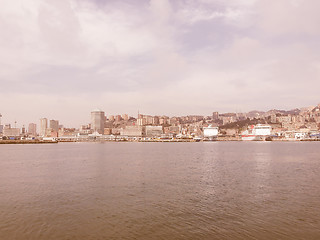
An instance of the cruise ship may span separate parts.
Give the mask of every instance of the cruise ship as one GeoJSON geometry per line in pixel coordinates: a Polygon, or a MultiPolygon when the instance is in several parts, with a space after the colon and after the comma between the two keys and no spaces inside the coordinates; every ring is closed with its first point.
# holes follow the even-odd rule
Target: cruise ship
{"type": "Polygon", "coordinates": [[[266,140],[266,138],[271,136],[271,126],[268,125],[258,124],[257,125],[253,125],[249,126],[247,130],[243,132],[241,136],[242,140],[247,141],[262,141],[266,140]]]}

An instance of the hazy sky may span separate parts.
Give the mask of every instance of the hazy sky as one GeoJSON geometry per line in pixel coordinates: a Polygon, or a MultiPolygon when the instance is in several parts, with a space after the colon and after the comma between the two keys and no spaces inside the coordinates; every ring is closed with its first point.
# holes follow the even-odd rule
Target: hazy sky
{"type": "Polygon", "coordinates": [[[141,113],[150,114],[182,115],[191,114],[210,115],[212,111],[226,112],[231,111],[267,110],[274,108],[288,109],[298,107],[314,105],[320,102],[320,26],[320,0],[137,0],[27,0],[0,0],[0,112],[3,116],[3,123],[12,123],[16,120],[19,125],[35,122],[39,124],[39,118],[59,119],[62,124],[77,127],[90,121],[90,111],[98,107],[108,114],[125,113],[136,116],[138,109],[141,113]]]}

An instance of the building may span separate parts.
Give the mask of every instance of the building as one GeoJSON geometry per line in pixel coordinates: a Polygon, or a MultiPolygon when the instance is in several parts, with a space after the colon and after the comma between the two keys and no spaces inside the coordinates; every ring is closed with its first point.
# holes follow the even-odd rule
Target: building
{"type": "Polygon", "coordinates": [[[4,133],[3,132],[3,125],[1,123],[2,116],[0,112],[0,134],[4,133]]]}
{"type": "Polygon", "coordinates": [[[48,127],[48,122],[47,118],[41,118],[40,121],[40,131],[39,133],[41,137],[47,136],[46,135],[46,130],[48,127]]]}
{"type": "Polygon", "coordinates": [[[236,116],[223,116],[221,117],[223,124],[224,125],[235,122],[236,120],[236,116]]]}
{"type": "Polygon", "coordinates": [[[302,140],[308,137],[308,136],[307,132],[297,131],[295,131],[294,134],[294,139],[297,140],[302,140]]]}
{"type": "Polygon", "coordinates": [[[142,126],[146,125],[146,119],[140,116],[143,116],[140,114],[137,120],[137,124],[138,126],[142,126]]]}
{"type": "Polygon", "coordinates": [[[163,133],[163,127],[161,126],[146,126],[145,128],[146,136],[151,137],[156,137],[156,136],[160,137],[163,133]]]}
{"type": "MultiPolygon", "coordinates": [[[[91,134],[92,132],[92,130],[90,124],[86,125],[81,125],[79,132],[82,134],[91,134]]],[[[61,129],[60,126],[59,129],[61,129]]]]}
{"type": "Polygon", "coordinates": [[[144,116],[144,117],[146,120],[146,124],[148,125],[152,125],[153,123],[153,116],[147,115],[144,116]]]}
{"type": "Polygon", "coordinates": [[[20,129],[18,128],[13,128],[9,127],[11,128],[4,128],[3,131],[3,136],[12,137],[16,137],[20,136],[20,129]]]}
{"type": "Polygon", "coordinates": [[[115,121],[118,122],[120,122],[122,120],[121,115],[116,115],[115,117],[115,121]]]}
{"type": "Polygon", "coordinates": [[[113,122],[109,121],[106,121],[104,124],[104,128],[113,128],[113,124],[114,126],[113,122]]]}
{"type": "Polygon", "coordinates": [[[156,116],[146,115],[138,114],[137,124],[140,126],[153,125],[158,125],[167,124],[168,122],[169,117],[162,117],[156,116]]]}
{"type": "Polygon", "coordinates": [[[91,112],[91,130],[92,128],[94,132],[99,132],[97,133],[103,134],[104,130],[105,114],[104,112],[98,109],[96,109],[91,112]]]}
{"type": "MultiPolygon", "coordinates": [[[[58,136],[60,137],[61,136],[74,136],[78,133],[76,133],[76,129],[74,128],[60,128],[58,132],[58,136]]],[[[51,132],[50,133],[51,135],[51,132]]]]}
{"type": "Polygon", "coordinates": [[[37,131],[36,128],[37,130],[37,125],[34,123],[30,123],[28,127],[28,134],[33,136],[37,136],[37,131]]]}
{"type": "Polygon", "coordinates": [[[159,123],[159,117],[158,116],[154,116],[152,122],[153,125],[158,125],[159,123]]]}
{"type": "Polygon", "coordinates": [[[173,117],[169,119],[171,127],[172,126],[178,126],[180,123],[180,121],[178,117],[173,117]]]}
{"type": "Polygon", "coordinates": [[[108,118],[109,121],[115,121],[115,119],[114,115],[110,115],[108,118]]]}
{"type": "Polygon", "coordinates": [[[50,127],[54,132],[58,132],[59,130],[59,121],[57,120],[50,120],[50,127]]]}
{"type": "Polygon", "coordinates": [[[26,134],[26,129],[24,125],[23,126],[21,129],[21,132],[23,135],[26,134]]]}
{"type": "Polygon", "coordinates": [[[277,118],[276,114],[272,114],[270,117],[271,123],[277,123],[277,118]]]}
{"type": "Polygon", "coordinates": [[[128,114],[124,114],[123,113],[122,118],[124,121],[128,121],[129,119],[128,114]]]}
{"type": "Polygon", "coordinates": [[[281,125],[282,123],[284,128],[284,124],[285,125],[292,122],[292,120],[291,115],[283,116],[285,115],[281,116],[280,116],[276,118],[277,122],[281,123],[281,125]]]}
{"type": "Polygon", "coordinates": [[[112,133],[112,128],[104,128],[104,135],[111,135],[112,133]]]}
{"type": "Polygon", "coordinates": [[[145,127],[141,126],[126,126],[125,128],[121,129],[120,134],[121,135],[123,136],[138,137],[145,135],[145,127]]]}
{"type": "Polygon", "coordinates": [[[113,135],[120,135],[121,129],[117,128],[112,128],[111,133],[113,135]]]}
{"type": "Polygon", "coordinates": [[[178,126],[169,126],[167,131],[169,132],[166,132],[172,134],[176,135],[180,133],[180,127],[178,126]]]}
{"type": "Polygon", "coordinates": [[[163,116],[159,118],[159,123],[160,125],[164,125],[168,124],[168,122],[169,118],[165,116],[163,116]]]}

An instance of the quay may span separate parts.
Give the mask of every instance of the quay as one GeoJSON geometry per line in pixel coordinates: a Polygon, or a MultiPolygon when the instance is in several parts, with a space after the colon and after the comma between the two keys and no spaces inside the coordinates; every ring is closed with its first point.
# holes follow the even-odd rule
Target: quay
{"type": "MultiPolygon", "coordinates": [[[[48,144],[55,143],[78,142],[134,142],[165,142],[169,143],[194,142],[218,142],[243,141],[240,136],[230,136],[226,137],[219,137],[212,140],[204,139],[182,138],[163,139],[159,138],[132,138],[124,137],[102,138],[57,138],[50,140],[32,139],[34,140],[0,140],[0,144],[48,144]]],[[[320,141],[320,139],[316,138],[310,139],[298,139],[290,138],[292,139],[280,138],[274,138],[268,141],[280,142],[305,141],[303,142],[310,141],[320,141]]]]}
{"type": "Polygon", "coordinates": [[[53,141],[41,140],[43,141],[37,140],[2,140],[1,139],[0,144],[45,144],[58,143],[58,141],[53,141]]]}

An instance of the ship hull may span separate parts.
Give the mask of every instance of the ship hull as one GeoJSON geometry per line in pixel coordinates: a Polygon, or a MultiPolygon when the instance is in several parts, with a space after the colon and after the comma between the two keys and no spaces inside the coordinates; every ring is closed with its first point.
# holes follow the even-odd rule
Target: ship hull
{"type": "Polygon", "coordinates": [[[242,135],[241,139],[244,141],[265,141],[265,140],[267,136],[250,135],[249,135],[242,135]]]}
{"type": "Polygon", "coordinates": [[[255,135],[243,135],[241,139],[244,141],[254,141],[256,137],[255,135]]]}

